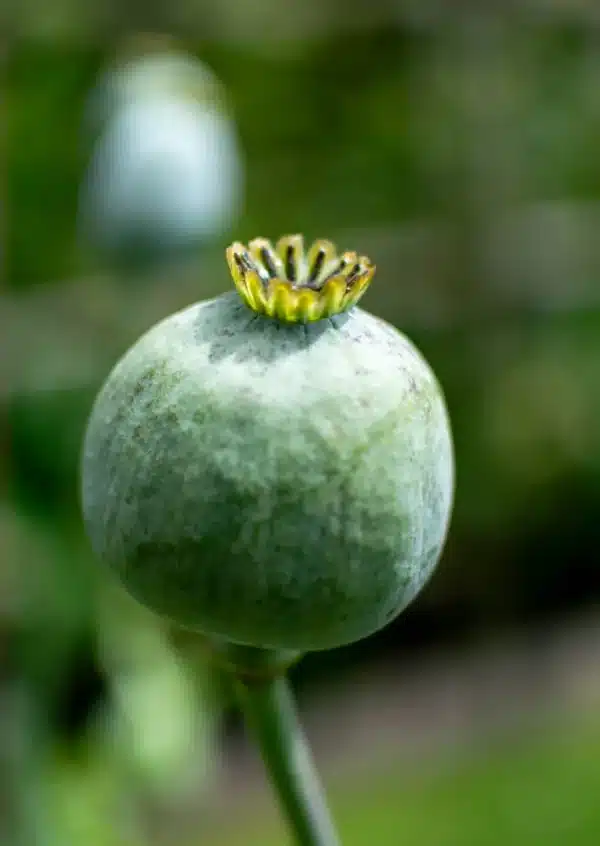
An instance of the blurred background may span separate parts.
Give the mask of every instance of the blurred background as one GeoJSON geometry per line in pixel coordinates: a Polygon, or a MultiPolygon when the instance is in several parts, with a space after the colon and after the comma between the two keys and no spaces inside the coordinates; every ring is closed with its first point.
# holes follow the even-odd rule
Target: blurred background
{"type": "Polygon", "coordinates": [[[27,0],[10,9],[0,52],[0,177],[1,193],[0,426],[2,432],[0,517],[0,841],[11,846],[269,846],[288,842],[256,753],[246,740],[227,688],[207,665],[194,639],[170,630],[134,604],[92,560],[79,515],[77,471],[81,437],[93,398],[115,360],[149,326],[172,311],[230,288],[223,250],[230,240],[299,231],[369,254],[379,269],[364,306],[404,330],[423,350],[444,386],[454,426],[458,474],[456,509],[444,558],[424,594],[389,629],[353,647],[306,657],[292,673],[300,705],[346,846],[538,846],[600,843],[600,8],[591,0],[528,0],[443,3],[439,0],[179,0],[170,4],[85,4],[67,0],[27,0]]]}

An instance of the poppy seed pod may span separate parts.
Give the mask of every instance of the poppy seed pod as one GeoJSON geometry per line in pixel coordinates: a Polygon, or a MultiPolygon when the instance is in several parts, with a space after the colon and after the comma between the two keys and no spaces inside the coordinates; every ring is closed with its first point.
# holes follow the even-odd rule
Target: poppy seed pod
{"type": "Polygon", "coordinates": [[[220,112],[228,112],[227,98],[223,85],[213,71],[204,63],[180,49],[170,39],[141,37],[127,40],[112,63],[101,75],[89,95],[86,104],[83,127],[85,136],[95,138],[113,117],[127,107],[144,102],[174,97],[180,100],[192,100],[220,112]]]}
{"type": "Polygon", "coordinates": [[[228,229],[241,208],[243,175],[242,157],[236,128],[218,81],[204,65],[184,55],[165,53],[133,61],[108,76],[91,100],[88,122],[99,130],[80,192],[79,219],[81,241],[114,267],[147,267],[184,257],[228,229]]]}
{"type": "Polygon", "coordinates": [[[425,584],[438,561],[448,527],[453,498],[454,466],[451,433],[444,399],[432,370],[407,338],[391,326],[355,305],[375,271],[369,260],[354,253],[337,254],[331,243],[317,240],[306,253],[300,235],[280,239],[275,248],[264,239],[229,247],[228,260],[237,290],[194,305],[162,321],[143,336],[116,365],[94,404],[85,438],[82,468],[82,495],[85,524],[97,557],[116,572],[130,593],[149,608],[179,624],[229,642],[257,647],[303,651],[331,648],[363,638],[384,626],[405,608],[425,584]]]}

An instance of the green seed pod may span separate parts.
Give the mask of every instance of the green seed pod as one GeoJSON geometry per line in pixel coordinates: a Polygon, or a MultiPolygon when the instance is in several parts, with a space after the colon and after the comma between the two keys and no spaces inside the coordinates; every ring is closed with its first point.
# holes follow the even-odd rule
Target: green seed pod
{"type": "Polygon", "coordinates": [[[300,235],[280,239],[275,249],[264,239],[229,247],[228,259],[239,296],[234,291],[194,305],[162,321],[143,336],[115,367],[95,402],[85,439],[83,457],[83,514],[91,541],[98,558],[115,570],[132,595],[159,614],[215,638],[250,646],[303,651],[330,648],[362,638],[384,626],[412,601],[428,579],[442,550],[452,506],[454,475],[452,440],[444,399],[433,372],[409,340],[385,322],[354,305],[375,273],[368,259],[348,252],[339,257],[330,242],[318,241],[305,253],[300,235]]]}
{"type": "Polygon", "coordinates": [[[94,139],[90,161],[81,185],[79,200],[79,234],[82,246],[107,265],[122,272],[143,271],[187,258],[222,235],[240,212],[243,195],[243,161],[235,123],[223,85],[206,65],[175,49],[160,49],[160,39],[156,50],[120,63],[103,78],[91,95],[86,118],[89,133],[94,139]]]}

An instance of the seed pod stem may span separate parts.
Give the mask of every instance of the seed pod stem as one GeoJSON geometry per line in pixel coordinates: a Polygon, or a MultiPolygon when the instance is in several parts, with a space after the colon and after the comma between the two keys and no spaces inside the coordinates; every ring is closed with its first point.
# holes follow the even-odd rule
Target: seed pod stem
{"type": "Polygon", "coordinates": [[[312,757],[308,742],[301,727],[293,695],[285,674],[281,673],[270,677],[252,678],[236,678],[236,687],[240,703],[249,727],[253,731],[282,810],[288,821],[298,846],[341,846],[324,798],[323,790],[312,757]]]}

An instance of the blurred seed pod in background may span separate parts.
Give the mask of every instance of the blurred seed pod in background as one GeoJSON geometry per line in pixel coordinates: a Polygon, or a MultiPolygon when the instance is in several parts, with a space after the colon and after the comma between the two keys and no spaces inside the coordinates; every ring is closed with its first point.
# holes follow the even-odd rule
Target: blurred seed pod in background
{"type": "Polygon", "coordinates": [[[142,34],[135,36],[129,36],[115,49],[113,57],[88,96],[84,117],[84,135],[88,138],[96,138],[109,120],[122,109],[130,105],[159,96],[187,98],[212,106],[218,111],[229,111],[225,87],[208,65],[181,49],[175,40],[163,35],[142,34]]]}
{"type": "Polygon", "coordinates": [[[90,95],[85,122],[86,136],[95,136],[89,164],[81,185],[79,207],[79,234],[83,249],[109,268],[118,271],[151,269],[187,258],[228,232],[242,208],[243,182],[243,162],[235,124],[222,85],[210,68],[189,54],[159,43],[120,60],[105,74],[90,95]]]}

